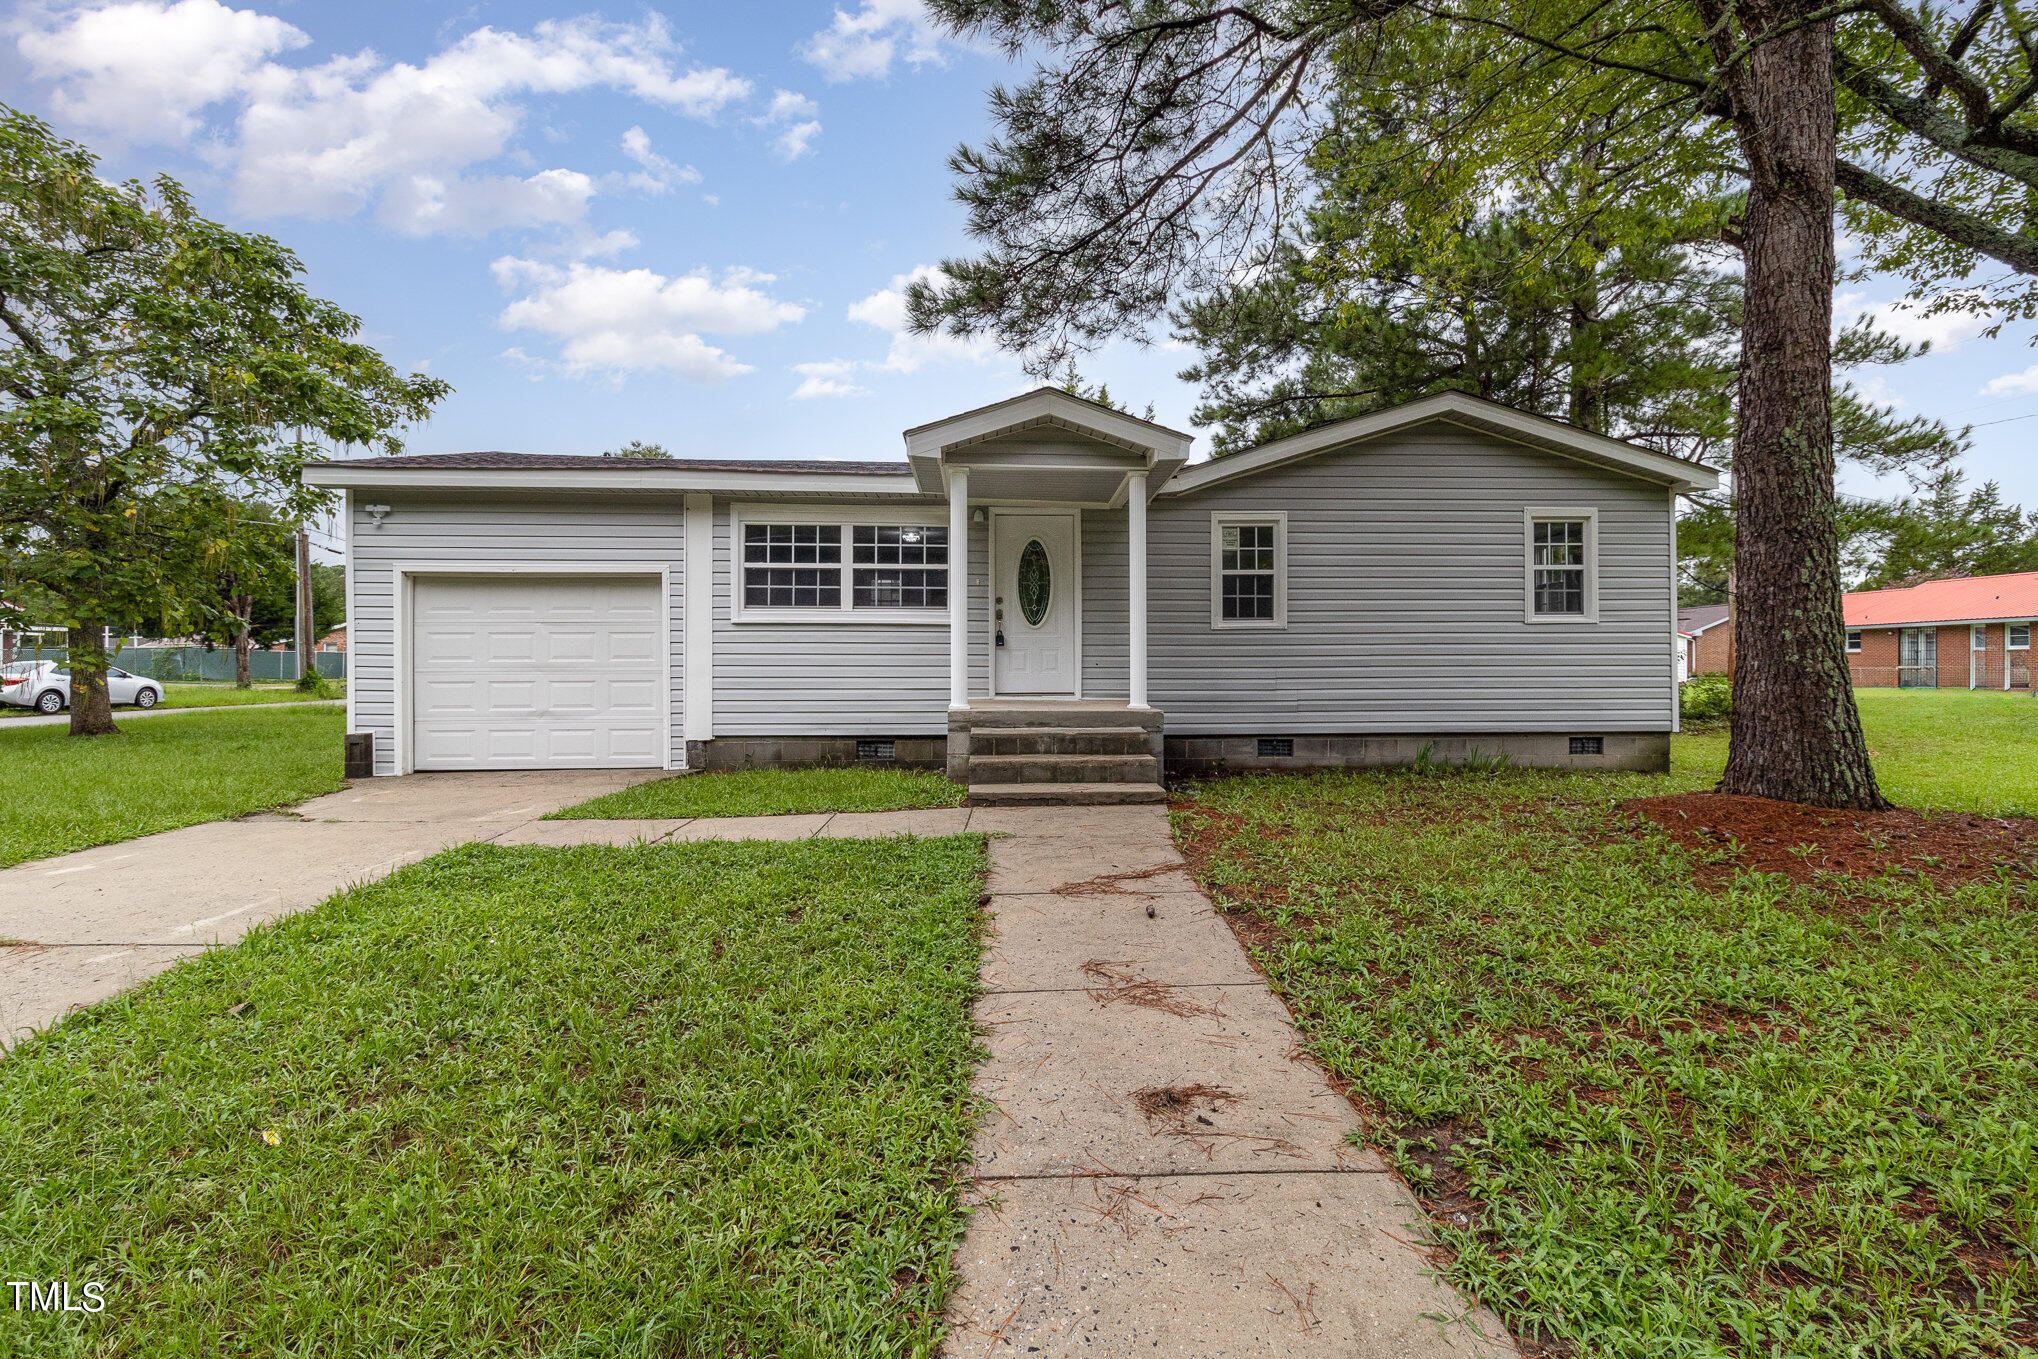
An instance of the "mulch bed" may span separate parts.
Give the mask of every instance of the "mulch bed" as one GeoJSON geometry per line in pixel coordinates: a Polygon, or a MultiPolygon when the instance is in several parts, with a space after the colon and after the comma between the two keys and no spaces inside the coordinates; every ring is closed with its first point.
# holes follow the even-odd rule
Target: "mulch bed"
{"type": "Polygon", "coordinates": [[[2038,878],[2038,818],[1991,818],[1968,813],[1924,814],[1905,809],[1871,812],[1831,810],[1749,796],[1699,792],[1628,800],[1622,808],[1650,819],[1682,846],[1703,853],[1731,852],[1735,868],[1781,874],[1799,883],[1810,882],[1819,872],[1871,878],[1892,870],[1921,875],[1940,887],[1993,878],[2003,871],[2038,878]]]}

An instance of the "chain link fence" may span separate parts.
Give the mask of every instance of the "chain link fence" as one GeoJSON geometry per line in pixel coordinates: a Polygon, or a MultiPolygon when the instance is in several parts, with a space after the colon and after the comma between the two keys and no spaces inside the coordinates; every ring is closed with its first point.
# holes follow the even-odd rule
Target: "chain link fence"
{"type": "MultiPolygon", "coordinates": [[[[112,657],[112,664],[133,673],[168,682],[234,681],[237,671],[231,650],[197,647],[120,646],[112,657]]],[[[293,651],[255,649],[249,655],[251,678],[258,682],[291,681],[298,675],[293,651]]],[[[338,651],[313,651],[311,655],[317,674],[329,679],[347,678],[347,653],[338,651]]],[[[66,661],[68,648],[23,645],[15,649],[15,661],[66,661]]]]}
{"type": "Polygon", "coordinates": [[[2011,653],[2007,664],[2000,655],[1985,657],[1977,652],[1970,666],[1965,658],[1946,657],[1933,664],[1883,666],[1851,664],[1850,668],[1856,688],[1874,687],[2003,690],[2028,694],[2032,692],[2032,668],[2024,653],[2011,653]]]}

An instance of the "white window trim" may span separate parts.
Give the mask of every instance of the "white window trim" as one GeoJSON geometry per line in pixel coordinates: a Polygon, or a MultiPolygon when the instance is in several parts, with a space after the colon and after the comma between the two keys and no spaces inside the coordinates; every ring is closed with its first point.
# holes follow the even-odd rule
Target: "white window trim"
{"type": "Polygon", "coordinates": [[[1288,519],[1286,511],[1212,511],[1210,532],[1210,625],[1212,630],[1284,630],[1288,621],[1288,519]],[[1222,616],[1222,538],[1225,527],[1274,526],[1274,616],[1270,619],[1227,619],[1222,616]]]}
{"type": "Polygon", "coordinates": [[[1850,654],[1859,654],[1863,648],[1863,629],[1846,629],[1845,634],[1845,651],[1850,654]]]}
{"type": "Polygon", "coordinates": [[[2025,651],[2030,649],[2029,630],[2034,624],[2026,622],[2005,623],[2005,649],[2011,651],[2025,651]],[[2026,631],[2026,641],[2020,645],[2009,642],[2010,628],[2019,626],[2024,627],[2026,631]]]}
{"type": "Polygon", "coordinates": [[[1596,508],[1532,506],[1523,511],[1524,621],[1532,625],[1552,625],[1597,624],[1600,620],[1600,605],[1597,512],[1596,508]],[[1535,608],[1535,578],[1534,525],[1544,521],[1583,521],[1585,525],[1584,613],[1539,615],[1535,608]]]}
{"type": "MultiPolygon", "coordinates": [[[[946,626],[950,620],[948,606],[920,609],[853,607],[853,528],[860,525],[948,528],[945,507],[903,506],[893,509],[878,507],[829,508],[761,503],[730,506],[729,560],[729,617],[733,624],[881,625],[946,626]],[[842,602],[839,608],[746,607],[743,601],[743,540],[745,523],[830,524],[842,527],[842,602]]],[[[952,544],[949,589],[954,589],[952,544]]]]}

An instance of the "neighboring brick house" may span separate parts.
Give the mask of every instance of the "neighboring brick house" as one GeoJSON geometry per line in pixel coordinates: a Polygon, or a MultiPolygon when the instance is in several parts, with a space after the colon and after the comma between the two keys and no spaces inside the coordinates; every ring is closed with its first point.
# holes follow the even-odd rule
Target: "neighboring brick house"
{"type": "Polygon", "coordinates": [[[2034,620],[2038,620],[2038,571],[1930,582],[1910,587],[1850,593],[1844,597],[1848,660],[1854,684],[1866,687],[1925,687],[2028,690],[2032,687],[2030,643],[2034,620]]]}
{"type": "Polygon", "coordinates": [[[1680,610],[1678,618],[1679,633],[1683,640],[1684,660],[1683,677],[1714,673],[1731,673],[1733,666],[1733,632],[1729,607],[1725,604],[1702,606],[1680,610]]]}

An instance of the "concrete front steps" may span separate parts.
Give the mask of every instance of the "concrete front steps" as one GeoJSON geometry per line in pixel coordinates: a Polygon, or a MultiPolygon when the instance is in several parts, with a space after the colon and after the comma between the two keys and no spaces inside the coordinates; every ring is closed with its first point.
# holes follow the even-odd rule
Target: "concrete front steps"
{"type": "Polygon", "coordinates": [[[1165,802],[1160,760],[1162,715],[1155,710],[1132,710],[1119,703],[1095,701],[1036,702],[989,700],[950,712],[949,776],[967,783],[973,806],[1103,805],[1165,802]]]}

